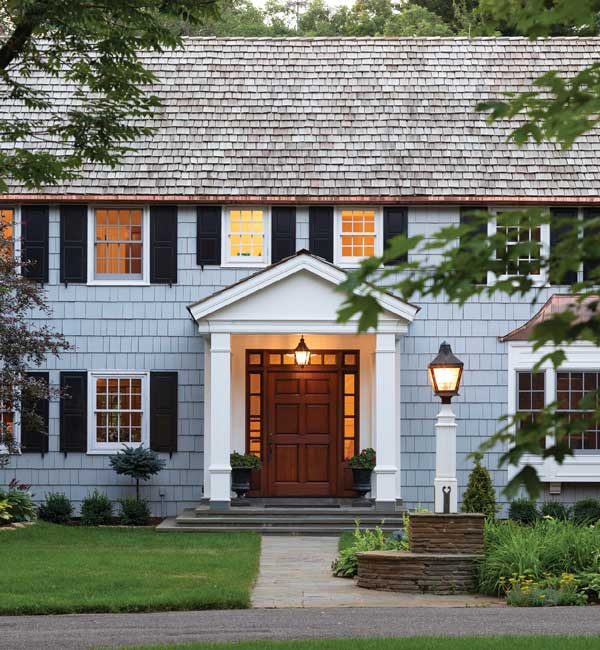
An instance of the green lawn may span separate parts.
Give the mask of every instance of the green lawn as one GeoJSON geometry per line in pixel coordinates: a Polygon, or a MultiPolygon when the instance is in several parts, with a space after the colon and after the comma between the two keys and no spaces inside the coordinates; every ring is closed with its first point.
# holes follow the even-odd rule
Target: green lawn
{"type": "Polygon", "coordinates": [[[243,608],[249,607],[251,588],[257,572],[260,547],[259,535],[251,533],[187,533],[173,534],[157,533],[151,529],[74,527],[40,523],[15,531],[0,531],[0,548],[3,559],[0,575],[0,614],[40,614],[94,612],[130,612],[172,610],[243,608]]]}
{"type": "Polygon", "coordinates": [[[355,639],[317,640],[272,642],[266,641],[245,642],[230,644],[197,643],[193,644],[161,646],[147,646],[135,650],[340,650],[400,650],[515,650],[548,650],[556,648],[563,650],[597,650],[599,642],[598,637],[578,637],[504,636],[502,637],[470,637],[462,638],[440,637],[418,637],[391,639],[355,639]]]}

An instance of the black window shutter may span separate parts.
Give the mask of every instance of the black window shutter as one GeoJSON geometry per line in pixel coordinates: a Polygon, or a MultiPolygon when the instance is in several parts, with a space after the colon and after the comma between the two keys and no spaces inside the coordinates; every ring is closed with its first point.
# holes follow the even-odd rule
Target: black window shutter
{"type": "MultiPolygon", "coordinates": [[[[591,257],[586,250],[586,258],[583,265],[583,279],[587,281],[594,280],[596,284],[600,284],[598,276],[593,277],[595,273],[600,265],[600,251],[597,247],[592,250],[598,254],[591,257]]],[[[600,219],[600,208],[590,208],[583,211],[583,237],[589,237],[600,238],[600,227],[596,226],[586,226],[586,221],[593,219],[600,219]]]]}
{"type": "Polygon", "coordinates": [[[22,252],[21,257],[23,261],[32,261],[29,265],[23,268],[24,277],[44,283],[48,283],[49,234],[49,208],[45,205],[25,205],[21,207],[22,239],[22,252]]]}
{"type": "Polygon", "coordinates": [[[87,283],[87,232],[88,210],[86,205],[60,205],[60,283],[87,283]]]}
{"type": "Polygon", "coordinates": [[[66,394],[61,396],[60,405],[60,451],[65,453],[72,452],[87,452],[87,372],[68,372],[60,372],[60,388],[66,394]]]}
{"type": "MultiPolygon", "coordinates": [[[[388,247],[389,241],[394,237],[402,234],[407,236],[407,229],[408,223],[406,207],[386,207],[384,210],[383,220],[384,224],[384,250],[388,247]]],[[[405,254],[395,259],[387,262],[387,265],[392,265],[396,263],[406,262],[408,256],[405,254]]]]}
{"type": "Polygon", "coordinates": [[[208,265],[221,265],[221,206],[209,206],[198,206],[197,211],[197,264],[201,266],[208,265]]]}
{"type": "MultiPolygon", "coordinates": [[[[550,226],[550,250],[559,243],[563,235],[568,233],[569,225],[563,223],[555,225],[551,219],[550,226]]],[[[569,285],[577,282],[577,271],[567,271],[561,278],[557,277],[552,268],[549,268],[551,284],[569,285]]],[[[550,210],[552,219],[555,217],[561,219],[569,217],[573,217],[573,227],[578,228],[577,217],[577,209],[569,208],[554,208],[550,210]]]]}
{"type": "Polygon", "coordinates": [[[172,284],[177,283],[177,206],[151,206],[150,211],[150,283],[165,283],[172,284]]]}
{"type": "MultiPolygon", "coordinates": [[[[480,212],[487,211],[487,207],[479,206],[473,207],[465,207],[461,209],[460,216],[460,225],[471,225],[475,220],[472,212],[480,212]]],[[[488,229],[488,225],[486,221],[481,221],[477,220],[477,228],[476,232],[480,235],[487,237],[488,229]]],[[[484,285],[487,284],[487,273],[485,272],[476,279],[476,284],[480,284],[484,285]]],[[[459,245],[462,246],[464,240],[461,238],[459,245]]]]}
{"type": "Polygon", "coordinates": [[[333,225],[333,206],[311,206],[309,209],[309,248],[310,252],[327,260],[333,262],[334,239],[333,234],[334,230],[333,225]]]}
{"type": "MultiPolygon", "coordinates": [[[[49,403],[48,399],[38,399],[33,404],[26,399],[22,399],[21,410],[21,453],[41,453],[42,455],[48,452],[49,447],[48,443],[49,439],[48,431],[49,423],[49,403]],[[32,412],[42,420],[41,424],[30,422],[30,415],[32,412]]],[[[49,381],[49,372],[31,372],[28,376],[44,382],[48,385],[49,381]]]]}
{"type": "Polygon", "coordinates": [[[155,451],[172,453],[177,451],[178,403],[178,372],[150,372],[150,447],[155,451]]]}
{"type": "Polygon", "coordinates": [[[271,237],[272,241],[271,262],[277,262],[296,253],[296,207],[273,206],[271,210],[271,237]]]}

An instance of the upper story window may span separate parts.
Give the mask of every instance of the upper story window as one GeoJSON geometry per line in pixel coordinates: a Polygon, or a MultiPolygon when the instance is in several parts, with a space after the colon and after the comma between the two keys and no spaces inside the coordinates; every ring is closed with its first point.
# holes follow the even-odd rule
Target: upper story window
{"type": "Polygon", "coordinates": [[[269,263],[270,254],[268,250],[269,246],[270,222],[270,210],[260,207],[231,207],[224,210],[223,229],[223,240],[225,244],[225,262],[232,266],[255,265],[260,265],[269,263]]]}
{"type": "MultiPolygon", "coordinates": [[[[525,225],[503,221],[502,215],[510,216],[510,211],[504,210],[490,210],[492,216],[488,230],[488,234],[492,235],[496,232],[502,231],[506,238],[505,250],[500,252],[507,254],[517,245],[531,242],[539,244],[537,252],[531,251],[527,254],[521,254],[517,259],[513,259],[506,267],[502,277],[507,277],[521,275],[528,273],[535,284],[542,285],[546,282],[546,272],[541,270],[541,259],[548,255],[550,244],[550,224],[542,224],[541,226],[532,228],[525,225]]],[[[488,284],[492,284],[494,280],[494,273],[488,273],[488,284]]]]}
{"type": "Polygon", "coordinates": [[[147,254],[147,217],[143,208],[109,208],[95,208],[92,230],[93,236],[93,274],[92,281],[102,281],[122,283],[127,284],[144,282],[147,278],[146,262],[147,254]]]}
{"type": "Polygon", "coordinates": [[[335,238],[335,251],[334,262],[343,265],[356,265],[367,256],[380,255],[383,251],[383,228],[382,213],[380,209],[372,208],[340,208],[336,210],[334,234],[335,238]]]}
{"type": "Polygon", "coordinates": [[[148,443],[149,438],[147,417],[148,405],[147,373],[91,373],[90,390],[91,407],[90,412],[93,419],[89,427],[91,434],[87,450],[98,452],[120,450],[124,444],[136,446],[148,443]]]}

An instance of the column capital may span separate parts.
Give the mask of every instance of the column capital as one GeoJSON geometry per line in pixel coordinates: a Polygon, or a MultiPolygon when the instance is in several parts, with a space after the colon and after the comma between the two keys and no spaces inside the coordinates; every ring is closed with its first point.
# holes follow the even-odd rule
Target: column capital
{"type": "Polygon", "coordinates": [[[210,337],[210,348],[211,352],[231,352],[231,333],[212,333],[210,337]]]}

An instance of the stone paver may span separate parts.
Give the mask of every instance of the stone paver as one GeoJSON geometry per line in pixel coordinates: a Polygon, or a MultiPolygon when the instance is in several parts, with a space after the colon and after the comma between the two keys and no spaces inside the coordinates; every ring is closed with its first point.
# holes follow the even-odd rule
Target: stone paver
{"type": "Polygon", "coordinates": [[[331,573],[331,562],[337,556],[338,539],[334,537],[294,536],[263,536],[259,574],[252,597],[252,605],[256,608],[314,608],[345,607],[482,607],[501,604],[499,600],[478,596],[445,596],[402,594],[357,588],[352,580],[333,577],[331,573]]]}

